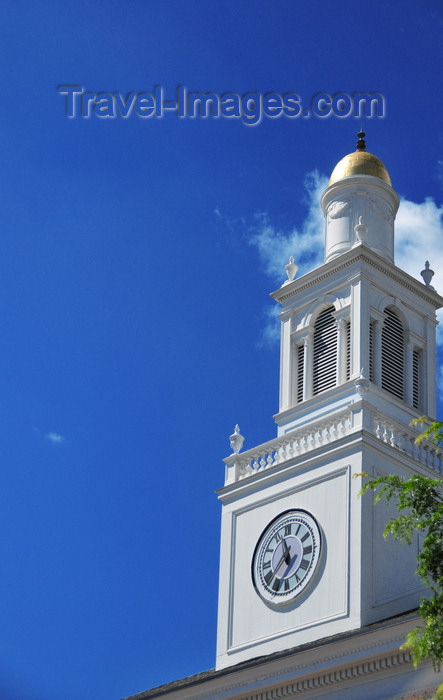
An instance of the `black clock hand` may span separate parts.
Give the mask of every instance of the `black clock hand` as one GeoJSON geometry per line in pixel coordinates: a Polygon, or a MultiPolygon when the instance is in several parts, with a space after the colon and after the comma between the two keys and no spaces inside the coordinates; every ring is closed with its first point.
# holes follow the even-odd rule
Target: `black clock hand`
{"type": "Polygon", "coordinates": [[[283,539],[283,555],[285,563],[289,566],[291,559],[290,549],[287,544],[285,539],[283,539]]]}
{"type": "Polygon", "coordinates": [[[273,570],[269,571],[265,578],[266,585],[272,588],[276,592],[278,591],[282,580],[277,573],[280,567],[285,561],[284,554],[282,556],[273,570]]]}
{"type": "Polygon", "coordinates": [[[283,563],[286,563],[285,555],[283,554],[278,563],[273,570],[273,575],[274,577],[277,576],[277,572],[280,567],[283,563]]]}

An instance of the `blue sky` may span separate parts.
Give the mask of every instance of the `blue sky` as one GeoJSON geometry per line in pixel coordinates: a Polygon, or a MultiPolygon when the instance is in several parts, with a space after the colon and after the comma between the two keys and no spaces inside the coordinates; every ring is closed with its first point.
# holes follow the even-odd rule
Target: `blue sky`
{"type": "Polygon", "coordinates": [[[443,9],[439,0],[384,2],[281,0],[266,1],[122,0],[15,2],[0,0],[1,105],[0,244],[0,557],[0,700],[112,700],[215,666],[215,647],[220,511],[214,491],[223,484],[223,458],[230,453],[228,437],[238,421],[247,449],[277,435],[272,416],[278,409],[278,358],[269,294],[283,282],[282,267],[293,252],[302,272],[322,262],[322,232],[317,195],[338,160],[353,149],[362,120],[369,149],[383,160],[403,201],[398,221],[396,262],[418,277],[427,258],[436,272],[433,285],[442,293],[443,96],[437,80],[442,68],[443,9]],[[172,100],[179,85],[196,92],[300,94],[305,106],[316,93],[379,92],[385,97],[385,118],[265,118],[255,127],[230,118],[182,119],[170,111],[161,118],[68,118],[59,85],[80,85],[91,93],[151,93],[158,84],[172,100]]]}

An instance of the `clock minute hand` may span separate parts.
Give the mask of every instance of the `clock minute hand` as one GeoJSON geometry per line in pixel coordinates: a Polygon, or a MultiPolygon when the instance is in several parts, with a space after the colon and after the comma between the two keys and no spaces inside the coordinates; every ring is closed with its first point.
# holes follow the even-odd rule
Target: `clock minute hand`
{"type": "Polygon", "coordinates": [[[277,576],[277,572],[280,567],[283,563],[286,563],[285,559],[285,555],[283,554],[278,563],[273,570],[273,576],[275,577],[277,576]]]}

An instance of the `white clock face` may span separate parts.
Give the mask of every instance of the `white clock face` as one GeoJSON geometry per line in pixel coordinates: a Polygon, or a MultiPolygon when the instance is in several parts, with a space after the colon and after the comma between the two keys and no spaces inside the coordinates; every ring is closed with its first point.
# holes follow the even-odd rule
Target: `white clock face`
{"type": "Polygon", "coordinates": [[[285,604],[295,599],[306,587],[312,578],[317,566],[320,554],[321,540],[320,530],[314,518],[305,511],[297,510],[291,510],[283,513],[270,523],[261,536],[255,550],[252,563],[252,574],[254,585],[259,595],[266,601],[276,605],[285,604]]]}

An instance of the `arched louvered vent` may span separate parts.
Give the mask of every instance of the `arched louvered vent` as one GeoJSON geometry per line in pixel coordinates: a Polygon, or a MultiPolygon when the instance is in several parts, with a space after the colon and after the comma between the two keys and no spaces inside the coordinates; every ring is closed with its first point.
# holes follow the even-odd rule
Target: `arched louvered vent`
{"type": "Polygon", "coordinates": [[[400,399],[404,399],[404,336],[402,323],[394,311],[388,308],[384,310],[386,316],[382,331],[382,387],[400,399]]]}
{"type": "Polygon", "coordinates": [[[304,373],[304,345],[298,345],[297,348],[297,403],[303,402],[303,395],[304,373]]]}
{"type": "Polygon", "coordinates": [[[332,314],[335,310],[334,306],[326,308],[321,312],[316,321],[314,328],[313,359],[313,394],[316,395],[336,385],[337,365],[337,332],[336,321],[332,314]]]}
{"type": "Polygon", "coordinates": [[[413,352],[413,368],[413,390],[412,394],[413,404],[414,408],[419,409],[420,407],[420,374],[421,354],[419,350],[415,349],[413,352]]]}

